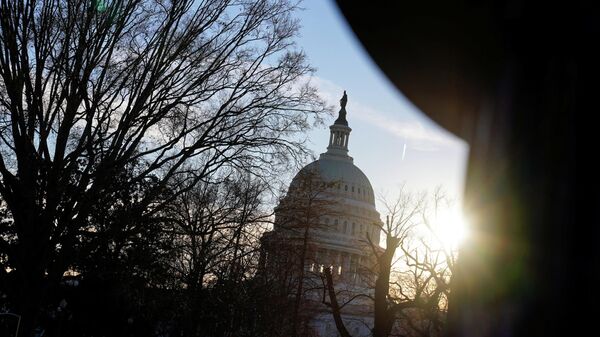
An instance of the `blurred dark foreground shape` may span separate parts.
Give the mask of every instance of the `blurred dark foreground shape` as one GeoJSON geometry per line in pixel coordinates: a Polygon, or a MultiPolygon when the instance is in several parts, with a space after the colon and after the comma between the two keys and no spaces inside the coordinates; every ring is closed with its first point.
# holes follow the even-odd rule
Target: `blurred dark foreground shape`
{"type": "Polygon", "coordinates": [[[453,281],[453,296],[450,301],[447,336],[531,336],[572,335],[575,331],[593,326],[587,318],[599,298],[593,286],[593,266],[599,265],[598,253],[592,240],[599,237],[596,225],[584,227],[578,220],[575,205],[575,162],[576,138],[575,125],[584,123],[577,111],[582,109],[583,79],[587,74],[584,58],[593,58],[582,49],[597,42],[598,23],[593,10],[582,5],[537,3],[522,4],[516,1],[403,1],[391,7],[369,3],[339,1],[338,5],[355,33],[373,59],[398,89],[431,118],[469,143],[470,147],[465,197],[465,209],[473,228],[472,240],[461,250],[459,265],[453,281]]]}

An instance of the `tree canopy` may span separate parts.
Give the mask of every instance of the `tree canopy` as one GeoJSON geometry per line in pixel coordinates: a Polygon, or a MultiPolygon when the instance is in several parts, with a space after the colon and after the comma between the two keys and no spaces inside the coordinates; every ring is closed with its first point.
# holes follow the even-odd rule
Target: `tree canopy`
{"type": "Polygon", "coordinates": [[[298,5],[288,1],[208,1],[117,0],[113,1],[61,0],[29,1],[0,1],[0,195],[11,220],[0,227],[1,276],[8,267],[15,278],[11,299],[23,317],[25,330],[30,332],[39,320],[40,309],[47,300],[48,291],[63,279],[65,272],[77,265],[79,257],[103,240],[111,247],[124,236],[148,234],[149,219],[160,214],[169,205],[199,184],[219,183],[240,172],[261,179],[276,175],[282,167],[301,159],[308,153],[299,134],[319,120],[326,107],[310,82],[312,71],[303,52],[293,44],[299,23],[292,16],[298,5]]]}

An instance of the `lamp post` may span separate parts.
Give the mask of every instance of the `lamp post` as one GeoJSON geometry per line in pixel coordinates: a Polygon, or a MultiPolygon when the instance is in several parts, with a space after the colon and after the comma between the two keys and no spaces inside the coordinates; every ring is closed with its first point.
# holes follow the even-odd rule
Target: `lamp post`
{"type": "Polygon", "coordinates": [[[21,316],[17,314],[11,313],[0,313],[0,316],[4,315],[16,317],[17,319],[17,324],[14,337],[17,337],[20,325],[21,316]]]}

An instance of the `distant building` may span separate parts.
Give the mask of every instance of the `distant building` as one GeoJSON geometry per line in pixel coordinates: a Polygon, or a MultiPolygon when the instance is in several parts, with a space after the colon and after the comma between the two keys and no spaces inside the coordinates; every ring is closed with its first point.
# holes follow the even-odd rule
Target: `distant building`
{"type": "MultiPolygon", "coordinates": [[[[338,336],[331,312],[322,302],[324,298],[320,274],[324,268],[331,268],[341,303],[357,294],[373,295],[372,248],[379,249],[381,221],[375,206],[373,190],[368,178],[353,162],[353,158],[348,155],[349,137],[351,130],[346,119],[346,107],[347,97],[344,91],[338,118],[330,128],[330,138],[326,153],[321,154],[319,159],[302,168],[291,182],[288,192],[277,209],[274,229],[263,236],[262,270],[280,278],[281,282],[289,282],[289,278],[283,278],[281,274],[299,276],[298,270],[290,272],[287,268],[302,266],[304,271],[302,314],[307,324],[317,336],[338,336]],[[369,244],[367,236],[374,245],[369,244]]],[[[344,320],[349,331],[355,336],[368,336],[373,323],[373,305],[370,299],[360,296],[342,310],[344,320]]],[[[297,289],[292,286],[289,293],[292,297],[297,289]]]]}

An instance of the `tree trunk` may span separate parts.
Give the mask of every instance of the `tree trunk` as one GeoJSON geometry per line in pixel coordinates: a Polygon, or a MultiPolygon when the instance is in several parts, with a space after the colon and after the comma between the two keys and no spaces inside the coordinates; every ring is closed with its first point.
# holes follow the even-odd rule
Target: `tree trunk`
{"type": "Polygon", "coordinates": [[[19,336],[30,336],[38,320],[40,305],[44,296],[45,266],[47,261],[48,233],[48,227],[41,217],[35,202],[35,189],[27,178],[28,174],[23,174],[21,178],[28,187],[16,188],[11,196],[11,212],[13,217],[14,225],[18,238],[16,245],[12,247],[11,259],[14,263],[16,279],[15,290],[14,294],[10,294],[15,304],[17,312],[21,317],[20,331],[19,336]]]}
{"type": "Polygon", "coordinates": [[[388,308],[388,303],[389,283],[392,260],[400,239],[388,234],[386,240],[386,248],[383,254],[378,259],[379,271],[375,286],[374,320],[373,337],[387,337],[390,333],[394,321],[393,317],[393,311],[388,308]]]}
{"type": "Polygon", "coordinates": [[[35,327],[38,323],[42,300],[45,296],[45,286],[44,265],[45,265],[43,253],[44,248],[33,243],[39,240],[22,240],[19,244],[20,256],[17,272],[18,277],[17,290],[17,296],[16,300],[18,313],[21,317],[20,331],[19,336],[31,336],[35,327]]]}
{"type": "Polygon", "coordinates": [[[340,334],[341,337],[352,337],[347,330],[343,321],[341,317],[341,310],[337,298],[333,284],[333,281],[331,271],[328,267],[324,271],[326,279],[326,285],[330,300],[330,306],[333,315],[337,330],[340,334]]]}

